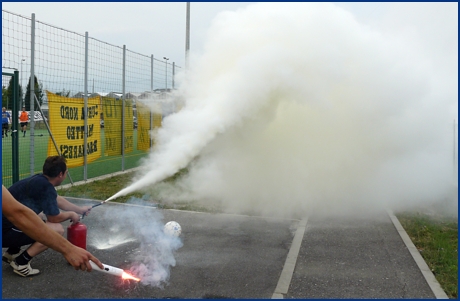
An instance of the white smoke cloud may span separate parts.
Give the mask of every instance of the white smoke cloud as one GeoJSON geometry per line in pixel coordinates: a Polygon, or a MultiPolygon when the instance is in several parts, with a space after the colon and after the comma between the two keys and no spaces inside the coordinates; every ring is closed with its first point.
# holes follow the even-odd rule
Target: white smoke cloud
{"type": "MultiPolygon", "coordinates": [[[[214,20],[203,55],[191,63],[191,70],[182,77],[178,97],[186,101],[182,110],[165,118],[161,128],[155,135],[157,146],[144,165],[144,172],[133,180],[133,184],[116,194],[113,198],[153,185],[189,165],[189,175],[174,186],[164,190],[163,197],[219,201],[230,211],[285,215],[338,211],[360,212],[369,209],[408,206],[450,198],[453,184],[452,139],[452,125],[458,97],[456,59],[457,43],[446,45],[453,66],[438,64],[440,55],[429,55],[439,50],[418,49],[422,44],[417,27],[402,32],[360,24],[352,14],[330,3],[257,3],[242,10],[222,13],[214,20]]],[[[450,9],[443,6],[437,13],[450,9]]]]}
{"type": "Polygon", "coordinates": [[[101,232],[96,231],[92,233],[89,243],[99,249],[106,249],[115,248],[127,243],[135,241],[139,242],[139,246],[132,253],[129,259],[131,263],[129,269],[129,273],[140,279],[140,284],[162,288],[169,283],[170,273],[171,267],[176,266],[175,254],[183,245],[181,238],[165,234],[163,230],[165,222],[163,214],[159,211],[153,208],[145,208],[146,202],[136,198],[131,198],[127,203],[142,206],[128,206],[112,208],[106,208],[103,218],[112,220],[115,215],[117,223],[110,226],[109,229],[102,229],[101,232]]]}

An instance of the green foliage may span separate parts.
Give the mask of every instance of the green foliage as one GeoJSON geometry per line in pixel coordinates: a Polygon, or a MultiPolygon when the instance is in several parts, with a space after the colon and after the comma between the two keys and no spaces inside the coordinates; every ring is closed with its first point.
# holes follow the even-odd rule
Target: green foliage
{"type": "Polygon", "coordinates": [[[57,95],[65,97],[69,97],[70,93],[70,90],[67,90],[67,92],[64,88],[62,91],[54,93],[57,95]]]}
{"type": "Polygon", "coordinates": [[[439,218],[434,218],[422,213],[403,213],[397,216],[409,236],[430,268],[440,284],[450,298],[458,298],[458,252],[457,248],[458,244],[458,220],[439,218]]]}
{"type": "Polygon", "coordinates": [[[2,107],[5,106],[6,108],[6,105],[3,105],[3,100],[4,102],[7,98],[7,87],[3,86],[2,87],[2,107]]]}
{"type": "MultiPolygon", "coordinates": [[[[14,92],[13,77],[10,77],[9,84],[8,82],[8,87],[2,87],[2,107],[6,107],[7,110],[12,110],[13,106],[13,96],[14,92]]],[[[21,85],[19,85],[18,93],[18,97],[17,99],[19,102],[19,107],[21,103],[21,98],[23,94],[23,90],[21,85]]]]}
{"type": "MultiPolygon", "coordinates": [[[[42,103],[43,105],[44,98],[44,94],[43,90],[42,85],[38,80],[36,76],[34,76],[34,87],[35,95],[37,98],[41,107],[42,103]]],[[[24,105],[26,109],[26,111],[30,111],[30,106],[31,108],[30,101],[30,95],[31,91],[30,86],[30,77],[29,79],[26,90],[26,94],[24,98],[24,105]]]]}

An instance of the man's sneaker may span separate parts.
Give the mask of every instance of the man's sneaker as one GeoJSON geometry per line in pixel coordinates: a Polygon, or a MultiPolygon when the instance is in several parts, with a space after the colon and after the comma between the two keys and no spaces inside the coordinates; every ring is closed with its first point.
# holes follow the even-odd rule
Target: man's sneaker
{"type": "Polygon", "coordinates": [[[22,253],[20,252],[19,252],[16,254],[11,254],[6,251],[5,252],[2,257],[2,261],[7,262],[5,263],[10,263],[17,257],[22,253]]]}
{"type": "Polygon", "coordinates": [[[17,265],[15,261],[13,261],[9,264],[13,267],[15,273],[23,277],[31,276],[39,274],[41,272],[37,269],[35,269],[31,268],[30,263],[30,262],[26,265],[17,265]]]}

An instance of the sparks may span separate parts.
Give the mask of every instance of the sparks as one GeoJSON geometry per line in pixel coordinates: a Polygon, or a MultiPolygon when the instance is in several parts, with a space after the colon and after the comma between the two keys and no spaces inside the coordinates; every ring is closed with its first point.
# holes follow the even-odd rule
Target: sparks
{"type": "Polygon", "coordinates": [[[140,281],[140,279],[133,276],[125,272],[123,272],[122,277],[122,279],[127,280],[131,280],[140,281]]]}
{"type": "Polygon", "coordinates": [[[104,264],[103,265],[104,269],[99,268],[95,263],[90,260],[91,267],[95,270],[101,272],[117,276],[121,276],[123,280],[131,280],[140,281],[140,279],[133,276],[127,273],[123,270],[115,267],[104,264]]]}

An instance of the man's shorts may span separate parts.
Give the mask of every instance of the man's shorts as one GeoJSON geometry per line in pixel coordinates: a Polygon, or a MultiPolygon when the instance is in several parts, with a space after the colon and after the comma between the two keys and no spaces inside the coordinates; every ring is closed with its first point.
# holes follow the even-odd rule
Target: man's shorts
{"type": "Polygon", "coordinates": [[[16,247],[20,247],[22,246],[31,244],[35,242],[36,241],[29,237],[20,230],[15,228],[12,228],[8,229],[4,229],[2,232],[2,246],[3,248],[16,247]]]}
{"type": "Polygon", "coordinates": [[[8,131],[9,125],[8,127],[8,123],[2,123],[2,129],[7,129],[8,131]]]}
{"type": "Polygon", "coordinates": [[[21,127],[27,126],[28,123],[26,122],[21,122],[20,124],[20,128],[21,127]]]}

